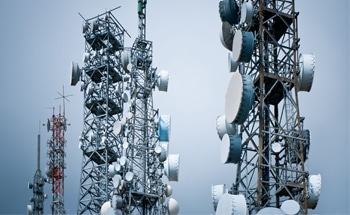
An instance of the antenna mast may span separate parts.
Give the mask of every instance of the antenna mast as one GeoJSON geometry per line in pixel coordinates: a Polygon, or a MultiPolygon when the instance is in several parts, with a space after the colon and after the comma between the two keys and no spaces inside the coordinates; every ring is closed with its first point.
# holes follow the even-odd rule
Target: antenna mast
{"type": "Polygon", "coordinates": [[[167,91],[169,75],[167,71],[157,72],[157,69],[152,67],[153,51],[152,42],[145,39],[146,35],[146,0],[138,0],[139,34],[131,48],[124,47],[124,35],[126,31],[110,11],[90,19],[84,19],[83,30],[85,41],[84,67],[80,69],[77,63],[72,63],[72,74],[71,85],[75,86],[81,79],[84,93],[84,126],[80,139],[80,145],[83,155],[78,214],[100,214],[105,215],[109,213],[124,214],[145,214],[149,215],[170,214],[177,214],[179,210],[177,201],[169,197],[172,192],[172,187],[162,182],[163,173],[168,176],[169,181],[178,181],[179,154],[168,155],[168,147],[170,124],[170,115],[159,115],[158,111],[153,106],[153,91],[157,86],[160,91],[167,91]]]}
{"type": "Polygon", "coordinates": [[[39,133],[37,136],[37,169],[35,173],[33,183],[28,183],[28,188],[33,190],[33,197],[29,200],[34,204],[32,205],[27,205],[27,209],[28,215],[43,215],[44,213],[44,201],[46,197],[46,195],[44,192],[44,184],[46,180],[42,174],[41,172],[40,165],[40,127],[39,129],[39,133]]]}
{"type": "Polygon", "coordinates": [[[228,211],[233,207],[242,214],[308,214],[308,209],[314,209],[318,201],[321,185],[321,175],[310,175],[305,165],[308,155],[310,144],[310,131],[304,128],[303,122],[305,118],[300,116],[298,93],[304,91],[310,91],[314,75],[315,59],[312,54],[299,54],[299,42],[297,22],[299,12],[295,11],[294,1],[278,0],[220,0],[219,5],[219,11],[222,22],[222,43],[229,51],[229,71],[233,73],[226,93],[225,114],[217,118],[217,131],[221,140],[221,159],[223,163],[233,163],[237,165],[236,178],[228,193],[224,192],[223,185],[212,186],[214,205],[214,209],[219,214],[232,214],[228,211]]]}
{"type": "Polygon", "coordinates": [[[70,101],[66,98],[72,95],[66,96],[64,92],[64,86],[62,94],[58,92],[61,97],[55,99],[63,99],[63,114],[61,114],[61,110],[59,110],[59,114],[55,116],[55,108],[53,108],[53,113],[51,119],[47,119],[47,131],[52,133],[50,140],[47,142],[48,148],[48,153],[47,171],[46,173],[49,178],[49,181],[52,185],[52,201],[51,206],[52,214],[55,215],[65,214],[66,212],[64,208],[64,180],[65,176],[64,171],[66,167],[65,160],[65,149],[66,143],[65,136],[65,132],[67,128],[67,120],[65,116],[65,100],[70,101]]]}

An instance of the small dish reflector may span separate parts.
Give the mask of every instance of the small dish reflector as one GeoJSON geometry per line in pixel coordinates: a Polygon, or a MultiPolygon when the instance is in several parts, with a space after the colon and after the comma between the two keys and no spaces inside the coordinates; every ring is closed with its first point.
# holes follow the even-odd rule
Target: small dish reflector
{"type": "Polygon", "coordinates": [[[247,213],[247,207],[245,197],[242,195],[234,195],[227,193],[226,193],[222,195],[219,201],[216,212],[216,215],[246,215],[247,213]]]}
{"type": "Polygon", "coordinates": [[[233,41],[232,56],[233,60],[237,62],[249,62],[251,59],[254,49],[254,34],[251,32],[247,32],[239,30],[238,29],[235,33],[233,41]]]}
{"type": "Polygon", "coordinates": [[[271,145],[272,151],[273,153],[278,154],[280,151],[281,153],[282,147],[280,143],[274,143],[271,145]]]}
{"type": "Polygon", "coordinates": [[[237,72],[233,74],[229,84],[225,97],[225,113],[226,119],[228,123],[233,123],[242,124],[246,120],[249,115],[249,111],[251,110],[252,105],[254,101],[254,94],[253,83],[252,79],[250,75],[242,75],[237,72]]]}
{"type": "Polygon", "coordinates": [[[313,209],[315,209],[317,205],[321,191],[321,175],[319,174],[317,175],[310,175],[308,179],[307,190],[307,194],[308,192],[309,199],[307,199],[308,208],[313,209]]]}
{"type": "Polygon", "coordinates": [[[238,68],[239,64],[240,63],[233,60],[231,52],[229,52],[228,55],[228,64],[229,72],[236,72],[238,68]]]}
{"type": "Polygon", "coordinates": [[[159,117],[158,128],[159,141],[169,141],[170,137],[170,127],[171,119],[170,115],[162,115],[159,117]]]}
{"type": "Polygon", "coordinates": [[[104,203],[101,208],[101,215],[114,215],[114,210],[111,205],[111,203],[112,202],[108,201],[104,203]]]}
{"type": "Polygon", "coordinates": [[[225,115],[220,115],[222,116],[218,116],[216,120],[216,127],[218,135],[220,139],[221,140],[224,135],[227,134],[232,135],[236,135],[238,131],[238,127],[235,123],[231,123],[233,124],[227,122],[226,119],[225,115]]]}
{"type": "Polygon", "coordinates": [[[76,63],[72,62],[71,65],[71,73],[72,71],[71,78],[71,86],[75,86],[78,82],[80,78],[81,74],[81,69],[79,67],[78,63],[76,63]]]}
{"type": "Polygon", "coordinates": [[[169,198],[169,199],[167,204],[168,210],[169,215],[177,215],[179,212],[179,206],[178,202],[174,199],[173,198],[169,198]]]}
{"type": "Polygon", "coordinates": [[[134,176],[134,173],[132,172],[127,172],[125,176],[125,179],[129,182],[131,182],[134,176]]]}
{"type": "Polygon", "coordinates": [[[285,214],[281,209],[272,207],[267,207],[262,209],[255,215],[285,215],[285,214]]]}
{"type": "Polygon", "coordinates": [[[173,191],[171,186],[168,184],[166,186],[166,193],[165,191],[166,197],[170,197],[171,196],[173,191]]]}
{"type": "Polygon", "coordinates": [[[128,160],[126,156],[121,156],[121,159],[120,157],[119,162],[121,166],[125,166],[128,162],[128,160]]]}
{"type": "Polygon", "coordinates": [[[249,0],[248,2],[244,1],[241,8],[241,17],[240,22],[241,24],[245,23],[249,25],[250,25],[253,17],[253,6],[251,1],[249,0]]]}
{"type": "Polygon", "coordinates": [[[238,6],[235,0],[223,0],[219,2],[219,12],[222,22],[226,22],[225,21],[232,25],[234,24],[238,24],[239,20],[238,11],[238,6]]]}
{"type": "Polygon", "coordinates": [[[129,67],[128,69],[128,64],[131,63],[131,49],[127,48],[128,49],[124,49],[121,54],[121,63],[124,70],[128,73],[130,72],[129,67]]]}
{"type": "Polygon", "coordinates": [[[119,195],[113,195],[112,200],[112,207],[115,209],[122,208],[123,204],[123,200],[121,196],[119,195]]]}
{"type": "Polygon", "coordinates": [[[300,207],[299,203],[294,200],[287,200],[283,202],[280,209],[286,214],[289,215],[295,215],[300,211],[300,207]]]}
{"type": "Polygon", "coordinates": [[[155,147],[157,148],[156,154],[157,152],[158,156],[158,158],[160,162],[162,162],[166,161],[166,160],[168,156],[168,151],[169,143],[167,142],[161,142],[160,141],[159,146],[155,147]],[[160,153],[158,154],[158,153],[160,149],[160,153]]]}
{"type": "Polygon", "coordinates": [[[222,139],[221,144],[221,162],[224,164],[232,163],[236,164],[240,161],[242,150],[242,141],[239,135],[231,135],[225,134],[222,139]]]}
{"type": "Polygon", "coordinates": [[[114,166],[114,164],[110,164],[108,167],[108,173],[109,177],[111,177],[115,176],[116,172],[114,166]]]}
{"type": "Polygon", "coordinates": [[[179,167],[179,154],[169,154],[168,158],[167,159],[164,163],[164,170],[165,174],[168,178],[169,181],[178,181],[179,167]]]}
{"type": "Polygon", "coordinates": [[[119,175],[114,175],[112,179],[113,186],[114,188],[118,188],[121,183],[121,176],[119,175]]]}
{"type": "Polygon", "coordinates": [[[28,215],[33,215],[33,210],[32,205],[27,205],[27,211],[28,215]]]}
{"type": "Polygon", "coordinates": [[[233,32],[232,27],[228,22],[224,22],[223,21],[222,26],[220,33],[220,40],[223,46],[230,51],[232,51],[233,39],[233,32]]]}
{"type": "Polygon", "coordinates": [[[297,86],[298,91],[304,91],[309,92],[311,89],[313,81],[315,69],[315,56],[312,54],[300,54],[299,59],[299,67],[300,71],[299,73],[297,82],[298,86],[297,86]]]}
{"type": "Polygon", "coordinates": [[[128,120],[132,119],[133,115],[133,113],[129,112],[126,114],[126,119],[128,120]]]}
{"type": "Polygon", "coordinates": [[[217,206],[221,196],[225,193],[225,184],[220,184],[218,185],[212,185],[211,192],[212,190],[212,201],[214,209],[215,212],[217,208],[217,206]]]}
{"type": "Polygon", "coordinates": [[[157,86],[160,92],[161,91],[167,92],[169,79],[169,72],[164,70],[161,70],[158,74],[157,86]]]}

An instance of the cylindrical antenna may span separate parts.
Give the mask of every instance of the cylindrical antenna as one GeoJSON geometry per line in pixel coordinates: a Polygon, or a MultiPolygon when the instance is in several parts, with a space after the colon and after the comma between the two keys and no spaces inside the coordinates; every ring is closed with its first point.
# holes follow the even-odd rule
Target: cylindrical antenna
{"type": "Polygon", "coordinates": [[[37,137],[37,168],[39,171],[40,167],[40,122],[39,125],[39,133],[37,137]]]}

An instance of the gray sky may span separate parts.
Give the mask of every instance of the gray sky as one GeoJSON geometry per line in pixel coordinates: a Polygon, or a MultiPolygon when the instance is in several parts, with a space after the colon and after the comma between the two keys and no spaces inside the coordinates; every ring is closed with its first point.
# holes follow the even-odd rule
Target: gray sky
{"type": "MultiPolygon", "coordinates": [[[[78,148],[78,137],[82,130],[83,116],[83,96],[78,87],[70,87],[70,64],[73,60],[81,65],[84,48],[84,39],[82,33],[82,18],[78,15],[79,11],[86,19],[118,6],[123,6],[114,13],[133,38],[125,40],[125,46],[131,46],[137,35],[137,0],[98,0],[53,1],[39,0],[15,0],[9,1],[3,0],[0,4],[0,62],[1,74],[0,97],[1,135],[0,166],[1,171],[0,188],[0,214],[26,214],[26,207],[33,192],[27,188],[27,183],[32,182],[36,167],[36,137],[39,131],[39,122],[44,123],[52,114],[50,107],[56,106],[56,115],[61,101],[56,99],[64,84],[66,94],[73,94],[66,106],[66,116],[71,124],[66,133],[67,144],[66,151],[65,207],[70,214],[76,214],[82,153],[78,148]]],[[[221,26],[218,10],[218,1],[203,1],[185,0],[171,1],[149,0],[147,7],[147,39],[153,41],[154,55],[153,66],[170,71],[170,79],[168,93],[156,92],[154,98],[155,107],[160,109],[160,114],[170,114],[172,118],[170,153],[180,153],[180,165],[179,182],[170,182],[173,189],[173,197],[180,203],[180,214],[212,214],[211,185],[224,183],[229,187],[233,182],[236,165],[223,165],[220,161],[220,141],[216,134],[215,123],[216,117],[224,113],[224,97],[230,76],[227,66],[227,50],[220,44],[219,33],[221,26]]],[[[296,10],[300,12],[298,22],[301,41],[300,53],[314,53],[316,57],[316,71],[311,93],[299,93],[301,115],[306,117],[304,126],[311,131],[311,143],[308,167],[310,174],[322,174],[321,196],[316,210],[310,210],[310,214],[349,214],[349,208],[349,68],[349,0],[328,1],[324,0],[296,0],[296,10]]],[[[44,172],[46,162],[47,142],[50,136],[45,127],[41,127],[41,168],[44,172]]],[[[46,184],[45,191],[49,197],[45,203],[45,213],[50,213],[51,187],[46,184]]]]}

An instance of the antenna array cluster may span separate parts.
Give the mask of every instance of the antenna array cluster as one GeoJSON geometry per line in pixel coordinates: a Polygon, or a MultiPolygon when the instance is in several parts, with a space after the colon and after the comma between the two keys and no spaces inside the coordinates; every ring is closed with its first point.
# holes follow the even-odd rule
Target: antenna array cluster
{"type": "Polygon", "coordinates": [[[224,47],[229,50],[228,59],[229,71],[232,75],[225,97],[225,113],[217,118],[216,123],[217,132],[221,142],[221,161],[225,164],[236,164],[237,170],[233,185],[228,190],[224,184],[212,186],[212,194],[214,210],[219,214],[308,214],[308,210],[316,207],[319,198],[321,186],[321,175],[309,175],[306,166],[310,144],[310,131],[304,128],[304,117],[300,116],[299,108],[298,93],[302,91],[310,92],[313,80],[315,65],[315,57],[311,54],[298,54],[300,37],[298,39],[297,24],[298,12],[295,11],[294,1],[270,0],[263,1],[253,0],[221,0],[219,4],[219,11],[222,22],[221,41],[224,47]]]}
{"type": "MultiPolygon", "coordinates": [[[[48,132],[52,132],[51,139],[47,142],[48,148],[47,154],[48,158],[46,169],[46,174],[48,177],[48,181],[52,186],[52,197],[51,210],[53,215],[65,214],[66,212],[64,208],[64,180],[65,176],[64,171],[66,167],[65,160],[65,149],[66,143],[65,136],[65,132],[67,128],[67,120],[65,117],[65,113],[61,114],[55,115],[53,107],[53,114],[51,118],[47,120],[46,128],[48,132]]],[[[62,99],[66,99],[64,95],[63,95],[62,99]]]]}
{"type": "Polygon", "coordinates": [[[169,75],[167,71],[160,71],[152,67],[153,49],[152,42],[145,39],[145,11],[146,1],[139,1],[140,35],[135,41],[131,48],[124,47],[124,36],[125,30],[110,11],[90,19],[84,20],[83,29],[85,40],[84,67],[80,68],[77,63],[72,63],[72,80],[71,85],[75,85],[81,80],[81,89],[84,95],[84,127],[80,139],[79,146],[83,153],[83,157],[79,198],[78,214],[173,214],[178,214],[179,208],[176,200],[170,197],[172,190],[171,186],[162,182],[163,175],[167,176],[170,181],[178,181],[179,154],[168,154],[168,145],[170,138],[170,115],[159,114],[159,110],[153,108],[153,92],[157,86],[160,91],[167,91],[169,75]]]}

